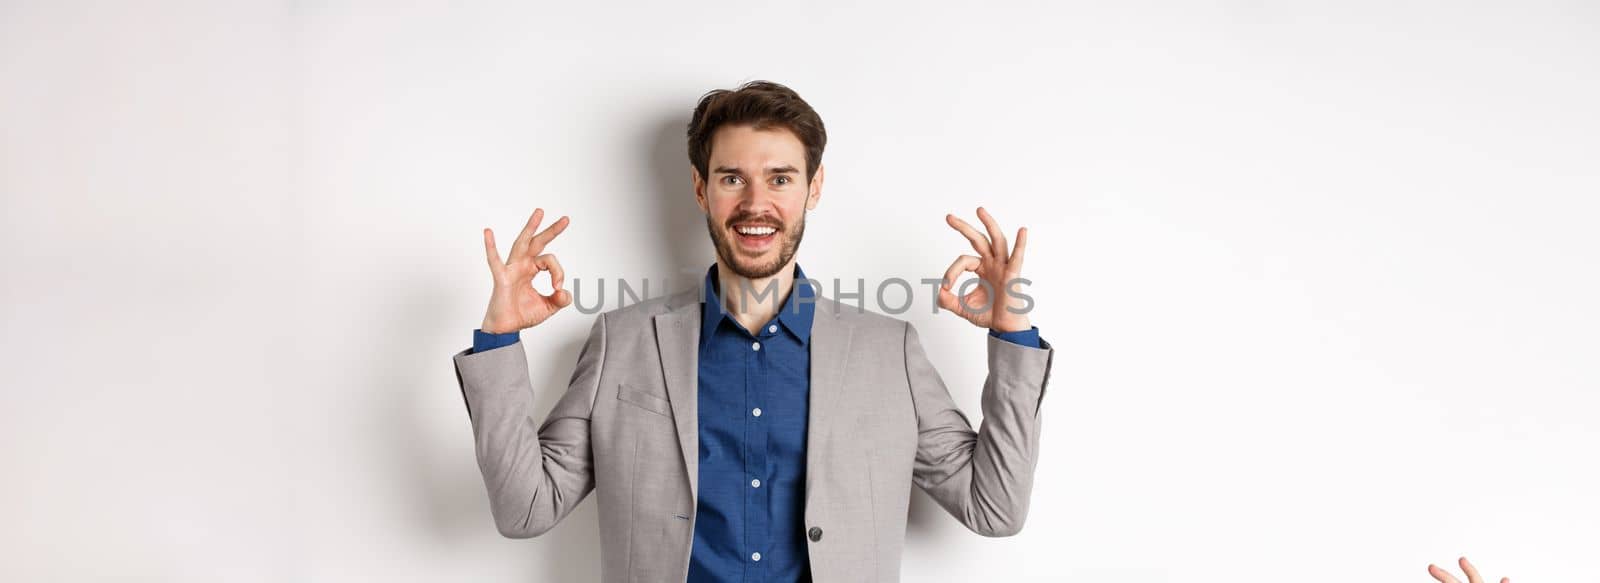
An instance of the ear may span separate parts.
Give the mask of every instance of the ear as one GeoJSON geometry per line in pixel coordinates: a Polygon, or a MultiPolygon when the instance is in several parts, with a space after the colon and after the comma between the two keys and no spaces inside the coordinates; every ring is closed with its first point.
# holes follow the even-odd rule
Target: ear
{"type": "Polygon", "coordinates": [[[819,164],[816,173],[810,182],[806,205],[806,210],[814,210],[820,199],[824,179],[825,169],[825,165],[819,164]]]}
{"type": "Polygon", "coordinates": [[[693,164],[691,164],[691,171],[695,196],[696,201],[703,213],[709,213],[709,210],[704,190],[706,185],[705,181],[693,164]]]}

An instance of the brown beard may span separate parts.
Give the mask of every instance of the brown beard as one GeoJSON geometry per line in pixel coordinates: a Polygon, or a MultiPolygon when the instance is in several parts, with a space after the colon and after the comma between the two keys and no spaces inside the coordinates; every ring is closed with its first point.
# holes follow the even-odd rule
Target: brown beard
{"type": "Polygon", "coordinates": [[[762,279],[773,276],[789,263],[796,253],[804,233],[806,211],[803,210],[801,218],[793,230],[793,236],[789,236],[790,230],[786,226],[777,233],[784,238],[779,247],[779,257],[772,263],[755,266],[751,269],[747,269],[739,263],[733,244],[725,237],[724,230],[716,227],[713,223],[710,215],[706,214],[706,223],[719,259],[736,274],[747,279],[762,279]]]}

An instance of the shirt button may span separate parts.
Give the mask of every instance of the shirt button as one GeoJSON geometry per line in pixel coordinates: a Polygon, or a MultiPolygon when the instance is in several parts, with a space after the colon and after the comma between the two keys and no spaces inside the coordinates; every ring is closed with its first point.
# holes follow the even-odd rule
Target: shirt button
{"type": "Polygon", "coordinates": [[[778,328],[778,326],[774,324],[769,326],[768,331],[773,333],[777,332],[778,328]]]}
{"type": "Polygon", "coordinates": [[[809,538],[813,542],[818,542],[822,537],[823,531],[818,527],[811,527],[807,533],[809,538]]]}
{"type": "Polygon", "coordinates": [[[752,479],[751,484],[752,488],[759,488],[761,484],[760,480],[758,479],[752,479]]]}
{"type": "Polygon", "coordinates": [[[754,408],[752,411],[752,415],[756,417],[760,417],[763,411],[759,408],[754,408]]]}
{"type": "Polygon", "coordinates": [[[752,345],[752,350],[757,351],[759,351],[761,347],[759,342],[753,342],[752,345]]]}
{"type": "Polygon", "coordinates": [[[760,562],[761,558],[761,554],[758,552],[754,552],[751,556],[752,561],[760,562]]]}

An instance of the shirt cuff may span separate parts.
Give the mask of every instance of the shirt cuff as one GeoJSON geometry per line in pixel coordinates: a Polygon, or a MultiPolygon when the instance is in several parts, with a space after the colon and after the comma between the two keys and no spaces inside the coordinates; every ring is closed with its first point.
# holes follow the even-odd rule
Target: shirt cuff
{"type": "Polygon", "coordinates": [[[1040,348],[1040,336],[1038,326],[1034,326],[1027,330],[1001,333],[995,330],[991,329],[989,334],[1000,339],[1027,347],[1040,348]]]}
{"type": "Polygon", "coordinates": [[[473,335],[473,342],[472,353],[479,353],[485,351],[510,345],[519,341],[520,337],[520,331],[501,334],[487,333],[479,329],[475,329],[473,335]]]}

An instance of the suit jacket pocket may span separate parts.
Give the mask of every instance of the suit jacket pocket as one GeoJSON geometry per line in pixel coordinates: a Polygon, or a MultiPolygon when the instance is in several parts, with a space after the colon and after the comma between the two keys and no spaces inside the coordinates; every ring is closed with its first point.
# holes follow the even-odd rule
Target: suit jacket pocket
{"type": "Polygon", "coordinates": [[[621,401],[657,414],[670,417],[671,415],[670,405],[668,401],[645,390],[623,383],[618,386],[617,398],[621,401]]]}

